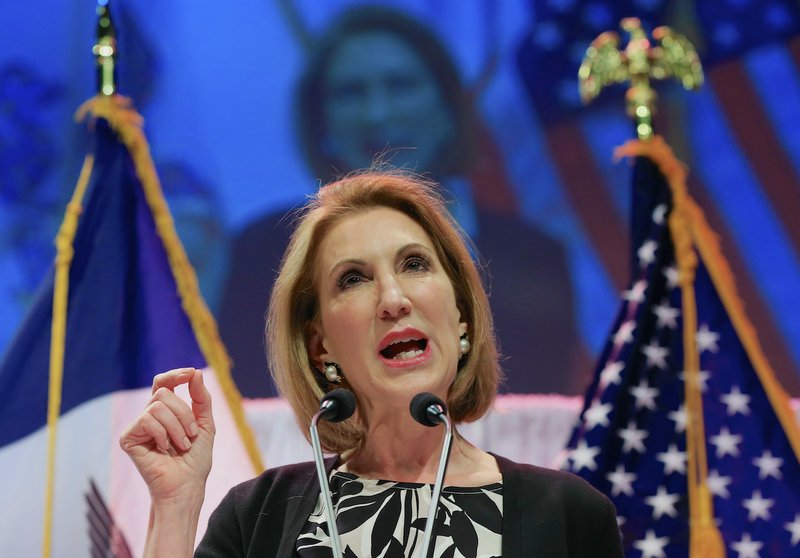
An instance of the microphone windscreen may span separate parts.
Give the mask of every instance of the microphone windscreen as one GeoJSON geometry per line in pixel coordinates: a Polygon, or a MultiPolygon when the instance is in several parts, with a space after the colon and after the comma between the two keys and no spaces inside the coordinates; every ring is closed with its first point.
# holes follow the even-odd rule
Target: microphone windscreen
{"type": "Polygon", "coordinates": [[[428,412],[428,408],[432,405],[436,405],[440,406],[445,414],[448,412],[443,401],[433,394],[427,392],[423,392],[414,396],[410,403],[410,412],[413,418],[418,422],[426,426],[432,427],[437,425],[440,422],[435,420],[428,412]]]}
{"type": "Polygon", "coordinates": [[[325,414],[325,418],[330,422],[339,422],[347,419],[354,413],[356,406],[356,402],[354,394],[349,390],[342,388],[337,388],[326,394],[321,401],[321,406],[328,401],[335,403],[329,409],[329,411],[325,414]]]}

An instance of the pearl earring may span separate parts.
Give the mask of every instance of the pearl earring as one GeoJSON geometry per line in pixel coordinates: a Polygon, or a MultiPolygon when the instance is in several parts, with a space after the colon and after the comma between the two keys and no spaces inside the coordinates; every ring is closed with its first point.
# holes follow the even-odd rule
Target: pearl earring
{"type": "Polygon", "coordinates": [[[460,338],[459,344],[460,348],[460,352],[462,356],[468,353],[471,348],[471,344],[465,333],[460,338]]]}
{"type": "Polygon", "coordinates": [[[324,375],[329,382],[334,383],[340,383],[342,379],[341,370],[338,364],[332,362],[330,363],[325,363],[324,371],[324,375]]]}

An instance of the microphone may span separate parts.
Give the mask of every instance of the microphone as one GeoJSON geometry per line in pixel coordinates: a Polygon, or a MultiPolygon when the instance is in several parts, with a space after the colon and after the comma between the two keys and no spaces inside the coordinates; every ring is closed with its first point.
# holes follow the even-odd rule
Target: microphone
{"type": "Polygon", "coordinates": [[[427,392],[422,392],[413,397],[410,404],[410,412],[413,418],[418,422],[429,427],[434,427],[446,420],[447,412],[446,406],[439,398],[432,394],[427,392]]]}
{"type": "Polygon", "coordinates": [[[429,427],[434,427],[440,424],[445,424],[446,431],[430,504],[423,537],[423,545],[419,554],[419,558],[427,558],[432,538],[434,522],[441,493],[452,441],[452,424],[447,414],[447,409],[443,401],[431,393],[424,392],[416,395],[412,399],[410,405],[410,412],[413,418],[419,423],[429,427]]]}
{"type": "Polygon", "coordinates": [[[356,405],[355,397],[351,391],[343,388],[337,388],[326,394],[321,401],[319,411],[322,413],[319,418],[335,423],[348,419],[354,413],[356,405]]]}
{"type": "Polygon", "coordinates": [[[320,419],[332,422],[340,422],[350,417],[355,412],[356,402],[353,393],[346,389],[338,388],[326,394],[321,401],[319,409],[312,418],[310,426],[310,433],[316,469],[324,502],[326,516],[329,528],[333,555],[334,558],[342,558],[342,550],[332,502],[330,488],[323,459],[322,449],[317,426],[320,419]]]}

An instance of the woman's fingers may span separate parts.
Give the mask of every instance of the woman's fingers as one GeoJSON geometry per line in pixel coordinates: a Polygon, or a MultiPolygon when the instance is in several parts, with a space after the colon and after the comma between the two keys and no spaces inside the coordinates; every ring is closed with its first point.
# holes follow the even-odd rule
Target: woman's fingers
{"type": "Polygon", "coordinates": [[[189,392],[192,403],[192,407],[193,417],[213,434],[215,433],[215,427],[212,412],[212,406],[211,395],[204,384],[203,373],[199,370],[195,370],[189,382],[189,392]]]}
{"type": "MultiPolygon", "coordinates": [[[[180,450],[187,451],[191,446],[189,435],[195,435],[190,433],[188,427],[184,425],[173,410],[175,402],[166,403],[162,400],[156,398],[147,408],[145,414],[148,414],[156,420],[166,432],[174,447],[180,450]]],[[[179,400],[177,403],[182,404],[191,415],[191,413],[185,403],[179,400]]],[[[193,419],[189,419],[189,422],[197,429],[193,419]]],[[[176,399],[175,395],[168,392],[176,399]]],[[[163,446],[159,446],[163,450],[163,446]]]]}
{"type": "Polygon", "coordinates": [[[155,376],[153,383],[154,399],[159,399],[169,406],[183,426],[186,433],[191,438],[199,433],[200,425],[214,434],[214,425],[211,408],[211,395],[204,385],[202,374],[200,370],[193,368],[178,368],[155,376]],[[172,393],[177,386],[187,383],[192,403],[191,409],[183,400],[172,393]]]}
{"type": "Polygon", "coordinates": [[[199,432],[196,415],[189,406],[183,399],[167,388],[161,387],[156,391],[151,400],[151,406],[153,402],[159,402],[163,403],[180,424],[184,435],[191,437],[196,436],[199,432]]]}
{"type": "Polygon", "coordinates": [[[170,447],[185,451],[191,447],[191,443],[183,426],[169,406],[160,400],[154,399],[137,419],[131,425],[121,437],[120,444],[127,453],[131,453],[137,447],[152,448],[151,443],[164,452],[169,451],[170,447]]]}
{"type": "Polygon", "coordinates": [[[174,390],[178,386],[182,384],[188,383],[195,373],[196,369],[192,367],[188,367],[186,368],[178,368],[162,373],[156,375],[153,380],[152,391],[153,395],[159,388],[163,387],[170,390],[174,390]]]}
{"type": "Polygon", "coordinates": [[[155,376],[153,382],[153,395],[149,404],[120,440],[123,449],[129,453],[134,446],[146,446],[152,443],[162,451],[169,451],[170,447],[180,451],[188,451],[201,428],[207,430],[213,435],[215,431],[211,408],[211,396],[203,383],[202,372],[193,368],[178,368],[155,376]],[[174,389],[183,384],[188,384],[192,407],[178,395],[174,393],[174,389]]]}
{"type": "Polygon", "coordinates": [[[131,454],[137,451],[137,448],[143,447],[148,451],[152,444],[161,450],[167,452],[170,446],[167,432],[163,425],[149,412],[144,412],[134,421],[122,435],[120,439],[120,445],[126,453],[131,454]]]}
{"type": "Polygon", "coordinates": [[[159,449],[164,452],[168,452],[170,447],[168,434],[166,429],[151,413],[144,413],[140,420],[141,434],[141,438],[152,440],[159,449]]]}

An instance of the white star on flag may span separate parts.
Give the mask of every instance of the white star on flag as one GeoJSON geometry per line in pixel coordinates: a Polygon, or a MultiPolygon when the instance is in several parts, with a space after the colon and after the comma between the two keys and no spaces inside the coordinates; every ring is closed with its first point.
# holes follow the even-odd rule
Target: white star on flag
{"type": "Polygon", "coordinates": [[[646,267],[655,260],[655,254],[659,245],[653,240],[649,240],[644,242],[637,251],[637,255],[640,267],[644,268],[646,267]]]}
{"type": "Polygon", "coordinates": [[[629,393],[634,397],[636,409],[646,408],[650,410],[656,410],[657,407],[654,399],[660,394],[658,389],[650,387],[645,379],[642,379],[638,386],[629,387],[629,393]]]}
{"type": "Polygon", "coordinates": [[[645,293],[647,289],[648,285],[647,280],[638,280],[631,288],[631,289],[623,292],[622,297],[625,300],[637,303],[642,303],[645,299],[645,293]]]}
{"type": "Polygon", "coordinates": [[[707,485],[711,493],[719,497],[726,499],[730,497],[730,494],[727,488],[732,481],[732,477],[728,476],[720,476],[716,470],[711,470],[707,476],[707,485]]]}
{"type": "Polygon", "coordinates": [[[609,363],[602,369],[600,376],[600,384],[601,390],[610,384],[619,384],[621,380],[621,372],[625,369],[625,364],[618,360],[617,362],[609,363]]]}
{"type": "Polygon", "coordinates": [[[669,542],[669,537],[656,537],[656,536],[653,530],[648,529],[644,539],[634,542],[633,546],[642,552],[642,558],[666,558],[666,553],[664,552],[664,548],[669,542]]]}
{"type": "Polygon", "coordinates": [[[710,351],[716,353],[719,349],[717,343],[720,337],[718,333],[711,331],[706,324],[703,324],[696,333],[696,339],[698,352],[702,353],[706,351],[710,351]]]}
{"type": "Polygon", "coordinates": [[[738,558],[761,558],[758,551],[763,547],[763,543],[757,541],[753,541],[749,533],[744,533],[741,540],[731,544],[731,548],[738,553],[738,558]]]}
{"type": "Polygon", "coordinates": [[[657,343],[645,345],[641,350],[646,358],[646,366],[650,367],[654,366],[662,370],[667,368],[666,358],[669,354],[669,350],[665,347],[661,347],[657,343]]]}
{"type": "Polygon", "coordinates": [[[617,496],[621,493],[631,497],[634,493],[632,484],[636,479],[636,474],[626,472],[623,465],[619,464],[614,472],[607,473],[606,477],[612,485],[611,489],[611,493],[613,497],[617,496]]]}
{"type": "Polygon", "coordinates": [[[591,470],[597,470],[597,465],[594,458],[600,453],[600,449],[596,447],[589,447],[584,439],[581,439],[576,448],[570,451],[570,457],[573,463],[573,470],[577,472],[584,468],[591,470]]]}
{"type": "Polygon", "coordinates": [[[749,405],[751,398],[749,395],[742,393],[737,385],[733,385],[730,393],[721,396],[720,398],[727,408],[727,414],[730,416],[740,413],[744,415],[749,415],[750,413],[749,405]]]}
{"type": "Polygon", "coordinates": [[[784,526],[791,534],[791,543],[793,546],[797,545],[800,540],[800,514],[796,514],[793,522],[786,523],[784,526]]]}
{"type": "Polygon", "coordinates": [[[680,310],[665,304],[663,305],[658,305],[653,307],[653,312],[657,318],[657,327],[661,328],[666,326],[671,329],[677,328],[677,318],[680,314],[680,310]]]}
{"type": "Polygon", "coordinates": [[[656,495],[645,498],[646,503],[653,507],[653,519],[658,520],[664,513],[670,517],[676,517],[678,513],[674,505],[680,500],[680,496],[676,494],[668,494],[664,486],[659,486],[656,495]]]}
{"type": "Polygon", "coordinates": [[[665,268],[662,273],[667,280],[667,285],[669,289],[673,289],[678,286],[679,282],[680,274],[677,268],[673,266],[668,266],[670,267],[665,268]]]}
{"type": "Polygon", "coordinates": [[[623,442],[623,447],[622,451],[626,453],[633,450],[643,454],[646,450],[643,442],[647,437],[648,433],[644,430],[640,430],[636,428],[635,421],[630,421],[628,427],[619,431],[619,435],[623,442]]]}
{"type": "Polygon", "coordinates": [[[615,344],[624,344],[629,343],[633,341],[633,333],[636,328],[636,322],[632,320],[629,320],[620,325],[619,329],[617,331],[614,335],[613,339],[615,344]]]}
{"type": "Polygon", "coordinates": [[[600,404],[600,401],[595,401],[585,413],[584,418],[587,430],[591,430],[598,425],[605,427],[609,426],[608,415],[612,407],[610,403],[600,404]]]}
{"type": "Polygon", "coordinates": [[[665,220],[665,216],[668,209],[667,204],[660,204],[655,207],[652,213],[652,218],[654,223],[658,225],[664,224],[665,220]]]}
{"type": "Polygon", "coordinates": [[[716,446],[716,457],[720,458],[726,455],[731,455],[738,458],[739,453],[738,444],[741,443],[742,439],[741,435],[735,435],[730,433],[727,427],[723,427],[718,435],[710,437],[711,443],[716,446]]]}
{"type": "Polygon", "coordinates": [[[686,466],[687,456],[686,452],[680,452],[675,444],[671,444],[666,452],[658,453],[656,458],[664,464],[664,474],[668,475],[674,472],[678,472],[682,474],[686,474],[686,466]]]}
{"type": "Polygon", "coordinates": [[[675,422],[675,428],[676,432],[680,433],[685,431],[687,423],[688,417],[684,404],[682,403],[677,410],[673,411],[668,414],[669,419],[675,422]]]}
{"type": "Polygon", "coordinates": [[[770,519],[769,509],[774,505],[774,500],[763,498],[760,491],[756,489],[750,499],[745,499],[742,504],[748,511],[748,519],[751,523],[756,519],[762,519],[766,521],[770,519]]]}
{"type": "Polygon", "coordinates": [[[783,477],[780,468],[784,461],[782,458],[774,457],[770,450],[765,450],[761,456],[761,457],[754,459],[753,462],[759,469],[759,478],[763,480],[771,476],[779,480],[783,477]]]}

